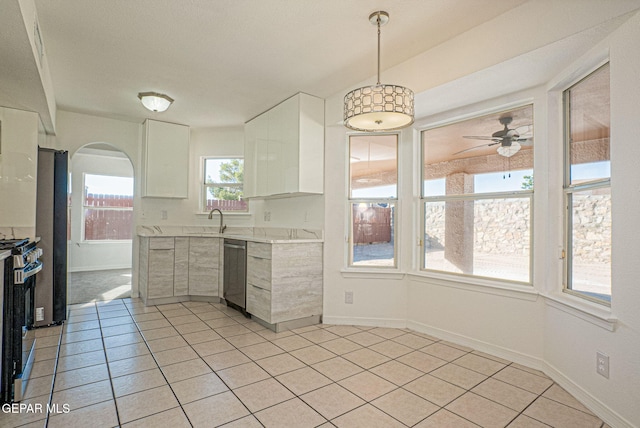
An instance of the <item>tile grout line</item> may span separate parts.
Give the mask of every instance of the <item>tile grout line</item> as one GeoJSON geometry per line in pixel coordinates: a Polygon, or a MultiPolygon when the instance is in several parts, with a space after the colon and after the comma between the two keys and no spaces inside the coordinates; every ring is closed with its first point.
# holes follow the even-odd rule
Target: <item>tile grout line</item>
{"type": "MultiPolygon", "coordinates": [[[[131,317],[138,333],[142,336],[143,341],[155,363],[157,367],[171,391],[178,404],[178,406],[185,416],[192,428],[193,424],[189,418],[182,404],[178,398],[176,394],[168,380],[154,354],[150,348],[146,337],[135,319],[134,314],[132,314],[130,309],[125,303],[125,306],[131,317]]],[[[158,308],[158,312],[162,315],[163,319],[171,324],[167,317],[158,308]]],[[[126,422],[128,423],[148,417],[154,415],[152,414],[136,419],[126,422]]],[[[157,305],[153,306],[157,309],[157,305]]],[[[169,408],[164,410],[170,410],[169,408]]],[[[160,412],[154,414],[158,414],[162,412],[160,412]]]]}
{"type": "MultiPolygon", "coordinates": [[[[194,351],[198,356],[212,371],[221,382],[227,387],[229,392],[231,392],[234,396],[244,407],[249,413],[260,425],[264,427],[264,425],[254,414],[247,406],[236,394],[230,386],[218,375],[216,370],[212,368],[196,350],[187,342],[188,344],[194,351]]],[[[243,352],[234,345],[228,341],[225,337],[221,336],[221,338],[231,345],[234,349],[243,352]]],[[[224,423],[223,426],[246,417],[247,416],[243,416],[241,417],[224,423]]],[[[194,313],[187,307],[188,310],[197,317],[197,314],[194,313]]],[[[209,328],[211,328],[215,333],[215,329],[209,326],[209,328]]],[[[182,338],[184,339],[183,334],[179,333],[182,338]]],[[[218,309],[214,307],[214,309],[216,309],[217,310],[218,309]]],[[[205,399],[209,397],[205,397],[204,399],[205,399]]],[[[216,354],[212,354],[210,355],[214,355],[216,354]]],[[[215,394],[213,395],[217,395],[219,394],[215,394]]],[[[218,334],[217,331],[216,334],[218,334]]]]}
{"type": "Polygon", "coordinates": [[[113,379],[111,373],[111,369],[109,363],[109,359],[107,353],[107,348],[105,344],[105,338],[103,334],[103,329],[101,320],[100,315],[100,311],[98,310],[98,306],[96,303],[96,312],[98,317],[98,321],[100,332],[102,345],[105,358],[105,364],[106,366],[113,399],[114,406],[116,413],[117,422],[118,422],[117,426],[121,426],[120,415],[118,409],[118,405],[113,384],[113,379]]]}
{"type": "MultiPolygon", "coordinates": [[[[484,355],[480,355],[471,350],[462,349],[446,344],[444,340],[435,338],[431,336],[425,337],[418,332],[414,332],[410,330],[398,329],[404,333],[390,338],[372,332],[373,328],[365,329],[358,332],[354,332],[343,336],[336,334],[336,338],[318,342],[307,338],[302,335],[305,333],[322,330],[327,328],[321,325],[311,330],[306,330],[297,332],[293,331],[291,336],[284,337],[295,337],[292,335],[308,340],[310,345],[288,351],[277,345],[274,341],[278,337],[270,339],[262,335],[245,325],[249,322],[241,323],[228,313],[221,310],[212,304],[210,304],[212,308],[223,313],[224,317],[214,319],[223,319],[225,316],[236,323],[232,325],[224,325],[219,328],[243,326],[250,331],[246,333],[236,333],[229,336],[220,336],[221,339],[231,345],[232,349],[237,351],[259,367],[264,370],[258,361],[277,355],[288,355],[304,364],[304,368],[310,369],[322,376],[327,377],[321,372],[310,364],[295,357],[292,353],[300,349],[309,348],[313,346],[318,346],[334,355],[334,356],[327,359],[340,358],[352,364],[365,372],[372,374],[391,383],[394,387],[392,390],[379,396],[371,400],[364,400],[364,403],[330,419],[324,416],[310,404],[301,397],[301,396],[331,385],[336,385],[343,388],[338,382],[354,376],[359,373],[353,374],[342,379],[334,380],[329,377],[330,383],[303,393],[299,395],[294,392],[273,375],[267,372],[269,376],[267,379],[273,379],[284,388],[288,391],[292,393],[293,397],[284,401],[259,410],[262,411],[297,398],[326,421],[332,421],[342,416],[368,404],[385,414],[405,425],[403,423],[388,413],[371,403],[376,400],[398,390],[402,390],[421,398],[435,405],[438,409],[416,423],[419,423],[427,419],[442,410],[450,411],[444,408],[464,394],[470,393],[483,398],[513,411],[515,411],[506,405],[483,396],[471,390],[489,379],[493,379],[498,382],[511,386],[530,393],[532,392],[519,386],[494,378],[494,376],[509,367],[521,371],[525,372],[537,377],[550,380],[551,384],[540,393],[535,393],[535,398],[522,410],[515,415],[509,422],[510,424],[519,417],[546,392],[556,384],[553,380],[525,370],[522,370],[517,367],[511,367],[516,363],[510,362],[506,364],[501,361],[496,360],[484,355]],[[451,364],[457,367],[482,375],[484,379],[469,388],[461,388],[465,391],[459,396],[442,406],[438,405],[423,397],[421,397],[417,394],[403,388],[408,384],[424,377],[434,371],[451,364]],[[394,357],[391,357],[371,348],[379,343],[392,342],[401,345],[404,343],[393,340],[406,334],[413,334],[431,341],[433,343],[416,348],[409,346],[410,351],[394,357]],[[372,370],[390,362],[396,362],[412,369],[416,370],[422,374],[416,378],[399,385],[371,371],[372,370]],[[498,363],[504,364],[504,366],[495,372],[489,375],[455,363],[459,360],[468,355],[472,355],[479,358],[483,358],[498,363]],[[445,364],[434,368],[428,372],[398,360],[404,356],[415,352],[419,352],[426,355],[443,360],[445,364]],[[384,357],[389,360],[372,366],[368,368],[363,367],[359,364],[344,357],[344,355],[358,351],[361,349],[371,351],[384,357]],[[457,349],[463,352],[463,354],[449,361],[428,353],[421,349],[437,343],[457,349]],[[283,352],[262,358],[253,359],[244,349],[262,343],[271,344],[283,352]],[[339,339],[345,339],[361,348],[342,354],[338,354],[324,347],[322,343],[339,339]],[[252,333],[256,334],[261,337],[263,341],[249,345],[239,347],[228,340],[231,337],[252,333]],[[379,337],[381,341],[365,346],[348,337],[362,332],[368,332],[379,337]]],[[[183,406],[165,375],[149,345],[149,341],[139,326],[133,313],[135,309],[134,302],[129,299],[130,304],[127,304],[123,298],[122,302],[125,309],[126,309],[136,328],[137,333],[141,335],[144,343],[155,363],[157,368],[159,368],[164,380],[171,390],[187,420],[193,426],[186,413],[183,406]]],[[[262,423],[255,417],[255,413],[248,409],[242,400],[236,395],[234,390],[230,388],[228,384],[218,376],[218,371],[214,370],[204,359],[205,357],[200,355],[194,348],[192,344],[185,339],[184,335],[190,332],[183,333],[174,326],[170,318],[166,316],[164,312],[158,308],[158,304],[153,306],[161,315],[161,319],[166,320],[177,333],[177,337],[179,337],[186,342],[187,346],[193,350],[199,359],[204,362],[209,369],[218,377],[225,386],[253,417],[262,425],[262,423]]],[[[65,333],[64,326],[58,339],[58,346],[52,383],[52,387],[49,398],[51,404],[53,393],[53,389],[56,375],[58,374],[58,366],[61,349],[62,338],[65,333]]],[[[211,331],[217,334],[216,329],[200,318],[198,314],[205,313],[201,311],[197,312],[193,312],[190,307],[178,303],[179,306],[190,313],[183,316],[193,315],[200,320],[192,323],[203,322],[210,329],[205,331],[211,331]]],[[[105,338],[103,335],[103,328],[98,305],[94,304],[94,307],[97,313],[104,355],[106,360],[107,349],[105,343],[105,338]]],[[[118,411],[117,404],[111,371],[107,359],[107,368],[118,421],[120,424],[120,416],[118,411]]],[[[549,400],[569,409],[583,413],[590,416],[594,416],[593,414],[587,413],[568,404],[545,397],[549,400]]],[[[436,378],[450,385],[459,386],[436,376],[436,378]]],[[[247,416],[243,416],[239,418],[225,422],[225,424],[231,423],[247,416]]],[[[218,394],[215,394],[192,401],[195,402],[218,394]]],[[[461,418],[468,420],[462,416],[452,411],[452,413],[461,418]]],[[[255,381],[241,387],[254,384],[261,381],[255,381]]],[[[46,422],[48,425],[49,417],[47,414],[46,422]]],[[[312,364],[317,364],[326,360],[322,360],[312,364]]],[[[295,369],[284,373],[289,373],[299,369],[295,369]]],[[[197,375],[186,379],[190,379],[200,375],[197,375]]],[[[217,352],[211,355],[219,354],[221,352],[217,352]]],[[[234,367],[240,364],[224,368],[234,367]]],[[[360,398],[357,394],[353,394],[360,398]]],[[[605,425],[603,421],[601,425],[605,425]]],[[[161,337],[156,340],[161,340],[161,337]]],[[[154,414],[159,414],[159,411],[154,414]]],[[[108,319],[113,317],[109,317],[105,319],[108,319]]],[[[169,348],[168,350],[175,348],[169,348]]],[[[347,389],[351,394],[351,391],[347,389]]]]}
{"type": "MultiPolygon", "coordinates": [[[[52,404],[55,382],[57,374],[58,365],[60,352],[60,348],[62,343],[62,336],[64,332],[64,324],[62,324],[59,335],[58,340],[58,345],[57,347],[54,368],[54,372],[52,377],[51,388],[49,396],[48,405],[52,404]]],[[[45,428],[49,425],[50,412],[48,411],[49,407],[47,409],[45,421],[45,428]]]]}

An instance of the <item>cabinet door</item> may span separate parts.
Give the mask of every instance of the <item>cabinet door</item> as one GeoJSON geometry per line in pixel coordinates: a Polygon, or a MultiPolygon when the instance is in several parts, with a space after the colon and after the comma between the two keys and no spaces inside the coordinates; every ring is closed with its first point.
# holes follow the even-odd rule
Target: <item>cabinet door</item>
{"type": "Polygon", "coordinates": [[[169,297],[173,297],[174,281],[174,249],[150,249],[148,255],[148,267],[147,296],[149,299],[169,297]]]}
{"type": "Polygon", "coordinates": [[[266,114],[264,114],[254,119],[255,125],[256,138],[255,142],[256,146],[255,150],[256,154],[255,169],[255,175],[256,179],[255,188],[255,196],[264,196],[268,195],[267,190],[267,180],[269,156],[268,149],[269,142],[268,137],[268,118],[266,114]]]}
{"type": "Polygon", "coordinates": [[[283,148],[284,140],[284,133],[283,125],[285,118],[286,109],[285,107],[286,101],[268,111],[268,156],[267,179],[267,191],[269,195],[284,194],[283,148]]]}
{"type": "Polygon", "coordinates": [[[189,267],[188,271],[189,295],[206,296],[218,296],[219,272],[220,248],[220,238],[209,238],[193,237],[189,239],[189,267]]]}
{"type": "Polygon", "coordinates": [[[189,270],[189,238],[185,237],[175,237],[174,257],[174,283],[173,296],[185,296],[189,294],[188,278],[189,270]]]}
{"type": "Polygon", "coordinates": [[[299,141],[297,154],[298,158],[299,177],[298,188],[299,192],[314,194],[323,194],[324,184],[324,100],[305,94],[299,94],[299,141]]]}
{"type": "Polygon", "coordinates": [[[257,166],[257,129],[258,125],[256,119],[247,122],[244,127],[245,140],[244,147],[244,180],[243,189],[244,197],[247,198],[255,197],[257,194],[256,186],[257,182],[256,170],[257,166]]]}
{"type": "MultiPolygon", "coordinates": [[[[285,101],[281,105],[280,123],[281,149],[281,158],[280,169],[282,176],[282,193],[294,193],[299,192],[299,106],[300,94],[285,101]]],[[[322,153],[321,157],[325,156],[322,153]]]]}
{"type": "Polygon", "coordinates": [[[182,125],[156,121],[148,119],[145,123],[143,143],[143,177],[142,196],[152,197],[187,198],[188,194],[189,148],[189,127],[182,125]]]}

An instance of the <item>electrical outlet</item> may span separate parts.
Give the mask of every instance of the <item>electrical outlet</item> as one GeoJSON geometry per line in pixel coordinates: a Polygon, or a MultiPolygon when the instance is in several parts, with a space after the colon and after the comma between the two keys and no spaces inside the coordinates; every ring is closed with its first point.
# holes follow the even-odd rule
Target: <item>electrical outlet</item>
{"type": "Polygon", "coordinates": [[[353,291],[346,291],[345,294],[345,303],[348,304],[353,304],[353,291]]]}
{"type": "Polygon", "coordinates": [[[167,220],[168,218],[168,214],[167,210],[161,210],[161,219],[163,220],[167,220]]]}
{"type": "Polygon", "coordinates": [[[598,374],[608,379],[609,377],[609,356],[599,351],[597,351],[597,360],[596,358],[597,365],[596,369],[598,374]]]}

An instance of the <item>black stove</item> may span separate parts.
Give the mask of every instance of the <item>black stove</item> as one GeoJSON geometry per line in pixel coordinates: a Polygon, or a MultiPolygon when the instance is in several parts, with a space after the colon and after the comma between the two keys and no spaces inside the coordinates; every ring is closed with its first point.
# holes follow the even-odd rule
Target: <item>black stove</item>
{"type": "Polygon", "coordinates": [[[17,249],[21,248],[23,246],[29,242],[29,238],[24,238],[26,239],[8,239],[0,240],[0,250],[17,249]]]}
{"type": "Polygon", "coordinates": [[[3,318],[2,329],[2,361],[0,365],[0,402],[18,402],[22,400],[33,362],[33,350],[35,346],[35,333],[32,329],[34,324],[34,302],[36,283],[36,274],[41,271],[43,265],[40,259],[43,250],[37,246],[37,242],[29,239],[12,239],[8,240],[0,240],[0,250],[11,250],[11,256],[5,259],[4,268],[4,283],[2,313],[3,318]]]}

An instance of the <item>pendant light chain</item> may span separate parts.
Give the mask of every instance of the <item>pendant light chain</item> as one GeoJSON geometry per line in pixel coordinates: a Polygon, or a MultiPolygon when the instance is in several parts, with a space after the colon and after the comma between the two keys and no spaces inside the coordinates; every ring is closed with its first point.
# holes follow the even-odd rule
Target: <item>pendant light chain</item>
{"type": "Polygon", "coordinates": [[[378,12],[377,23],[377,78],[377,86],[380,86],[381,82],[380,77],[381,59],[381,27],[380,12],[378,12]]]}

